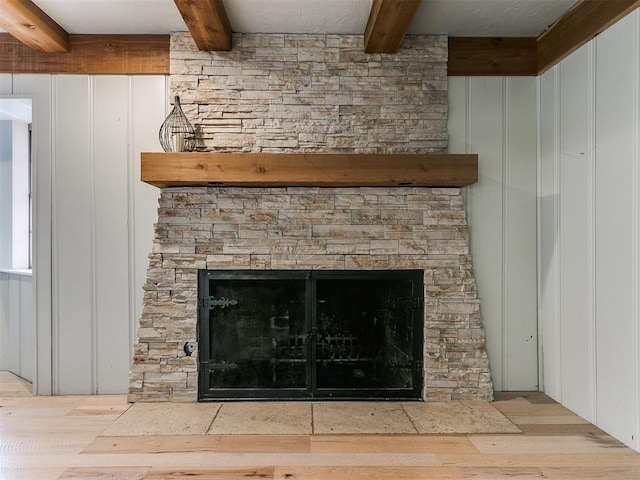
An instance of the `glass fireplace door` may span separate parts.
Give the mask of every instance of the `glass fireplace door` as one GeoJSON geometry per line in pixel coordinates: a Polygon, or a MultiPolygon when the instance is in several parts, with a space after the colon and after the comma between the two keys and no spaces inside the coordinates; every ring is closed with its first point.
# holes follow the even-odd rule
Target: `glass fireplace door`
{"type": "Polygon", "coordinates": [[[200,295],[200,393],[208,392],[216,397],[240,398],[265,397],[297,397],[306,395],[308,375],[307,369],[308,359],[306,280],[304,274],[264,273],[259,276],[250,272],[206,272],[200,276],[200,288],[205,290],[206,295],[200,295]]]}
{"type": "Polygon", "coordinates": [[[199,277],[199,400],[232,398],[420,398],[422,384],[422,316],[422,271],[201,271],[199,277]]]}
{"type": "Polygon", "coordinates": [[[373,276],[368,272],[335,272],[329,275],[318,272],[315,291],[315,335],[316,339],[315,358],[315,385],[318,396],[343,398],[352,397],[373,397],[418,396],[422,375],[422,332],[421,326],[422,298],[422,281],[413,275],[403,275],[399,272],[378,272],[373,276]]]}

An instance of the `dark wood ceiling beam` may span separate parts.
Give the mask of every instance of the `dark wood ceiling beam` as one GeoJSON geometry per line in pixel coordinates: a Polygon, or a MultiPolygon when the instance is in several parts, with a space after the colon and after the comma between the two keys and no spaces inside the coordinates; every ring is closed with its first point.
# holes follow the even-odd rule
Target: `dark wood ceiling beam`
{"type": "Polygon", "coordinates": [[[420,5],[422,0],[374,0],[372,6],[365,32],[365,37],[364,41],[366,53],[392,53],[396,52],[403,40],[416,12],[420,5]]]}
{"type": "Polygon", "coordinates": [[[537,74],[543,73],[632,11],[640,5],[640,0],[582,0],[570,10],[547,30],[538,37],[538,59],[537,74]]]}
{"type": "Polygon", "coordinates": [[[506,37],[502,38],[480,37],[450,37],[448,52],[448,76],[535,76],[537,72],[537,54],[536,49],[537,45],[536,38],[526,37],[506,37]]]}
{"type": "Polygon", "coordinates": [[[69,51],[69,34],[35,4],[30,0],[0,0],[0,26],[10,34],[28,46],[36,50],[44,52],[55,52],[59,53],[69,51]]]}
{"type": "Polygon", "coordinates": [[[169,57],[170,37],[166,35],[70,35],[69,53],[45,53],[31,49],[7,33],[0,35],[0,73],[50,73],[107,74],[169,74],[169,57]]]}
{"type": "Polygon", "coordinates": [[[232,47],[232,33],[229,21],[222,0],[174,0],[189,30],[191,35],[199,49],[203,51],[229,51],[232,47]]]}
{"type": "MultiPolygon", "coordinates": [[[[450,76],[501,75],[536,75],[544,72],[640,5],[640,0],[583,0],[537,38],[479,38],[449,37],[449,58],[448,67],[450,76]]],[[[44,53],[43,39],[28,47],[25,40],[18,40],[16,33],[0,34],[0,72],[17,73],[150,74],[169,74],[169,35],[68,35],[63,31],[62,38],[66,35],[67,46],[56,53],[44,53]]],[[[381,44],[389,45],[389,38],[393,37],[396,48],[400,45],[421,0],[374,0],[365,37],[367,49],[381,48],[381,44]],[[411,4],[410,12],[400,12],[411,4]]],[[[209,0],[196,8],[194,0],[175,0],[176,4],[186,4],[181,10],[184,16],[199,23],[219,25],[216,27],[201,27],[201,31],[215,30],[223,40],[215,49],[231,49],[231,33],[221,0],[209,0]]],[[[34,35],[45,29],[35,25],[33,3],[29,0],[0,0],[0,26],[8,30],[22,30],[15,24],[20,24],[34,35]],[[24,25],[34,25],[31,29],[24,25]]],[[[50,22],[54,22],[42,12],[50,22]]]]}

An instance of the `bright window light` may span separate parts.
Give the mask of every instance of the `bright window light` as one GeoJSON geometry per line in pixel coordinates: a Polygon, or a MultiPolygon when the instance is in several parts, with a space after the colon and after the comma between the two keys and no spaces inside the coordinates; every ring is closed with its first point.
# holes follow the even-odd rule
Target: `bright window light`
{"type": "Polygon", "coordinates": [[[0,269],[30,269],[32,265],[31,256],[32,235],[31,182],[31,145],[32,99],[13,98],[0,98],[0,269]]]}

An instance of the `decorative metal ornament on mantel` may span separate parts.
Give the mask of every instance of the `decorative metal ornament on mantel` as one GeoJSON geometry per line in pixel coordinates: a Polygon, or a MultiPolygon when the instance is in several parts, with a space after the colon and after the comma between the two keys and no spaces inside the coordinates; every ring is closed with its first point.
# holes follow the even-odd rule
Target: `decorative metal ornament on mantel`
{"type": "Polygon", "coordinates": [[[161,126],[159,133],[159,140],[165,152],[189,152],[194,150],[196,145],[196,138],[194,129],[181,108],[179,96],[174,96],[174,107],[161,126]]]}

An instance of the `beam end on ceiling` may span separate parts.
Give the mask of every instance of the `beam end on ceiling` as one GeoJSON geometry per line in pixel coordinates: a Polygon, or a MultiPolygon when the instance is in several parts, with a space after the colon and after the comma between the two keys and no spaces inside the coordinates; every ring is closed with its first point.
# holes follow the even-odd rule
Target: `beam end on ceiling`
{"type": "Polygon", "coordinates": [[[0,0],[0,26],[13,36],[29,47],[38,51],[56,53],[70,52],[69,34],[31,0],[0,0]]]}
{"type": "Polygon", "coordinates": [[[232,33],[230,25],[222,0],[212,0],[196,2],[189,0],[174,0],[184,20],[187,27],[199,50],[204,51],[230,51],[232,48],[232,33]]]}
{"type": "Polygon", "coordinates": [[[365,32],[365,53],[395,53],[400,46],[413,19],[417,10],[422,2],[422,0],[374,0],[372,6],[365,32]]]}

